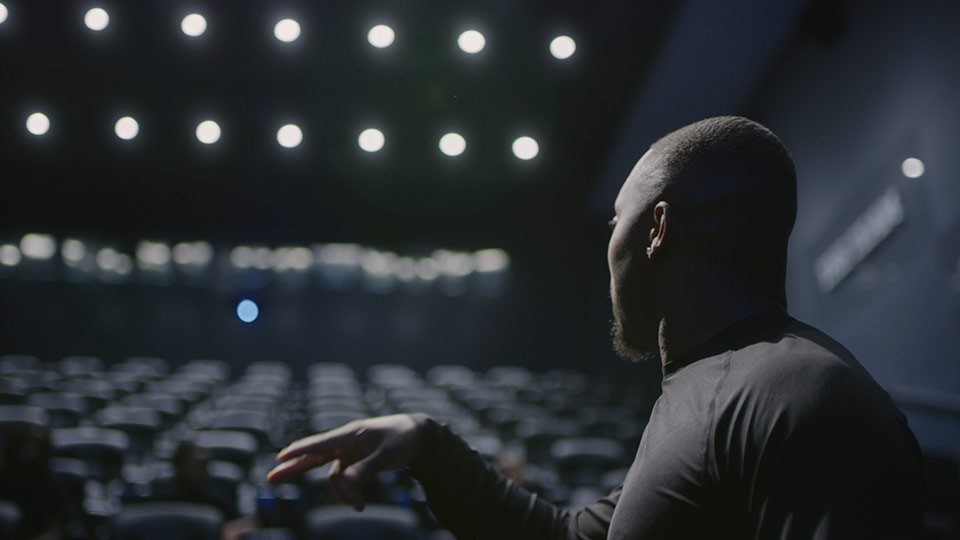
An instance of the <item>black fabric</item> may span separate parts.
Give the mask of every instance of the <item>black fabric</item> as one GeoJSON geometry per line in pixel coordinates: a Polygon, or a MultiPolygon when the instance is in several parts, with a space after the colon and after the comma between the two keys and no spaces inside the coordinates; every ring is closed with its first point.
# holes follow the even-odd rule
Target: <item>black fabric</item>
{"type": "Polygon", "coordinates": [[[417,416],[425,446],[410,470],[423,486],[435,515],[459,538],[645,539],[650,538],[804,538],[827,539],[886,538],[922,538],[923,481],[919,447],[904,418],[887,395],[844,348],[818,330],[778,313],[769,313],[743,320],[674,364],[665,366],[662,397],[657,401],[625,481],[607,497],[575,513],[559,508],[517,487],[497,473],[450,430],[425,416],[417,416]]]}

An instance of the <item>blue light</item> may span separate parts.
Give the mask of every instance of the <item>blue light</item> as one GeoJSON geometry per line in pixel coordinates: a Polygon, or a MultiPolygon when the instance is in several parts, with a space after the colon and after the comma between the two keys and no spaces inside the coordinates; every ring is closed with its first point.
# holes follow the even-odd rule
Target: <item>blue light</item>
{"type": "Polygon", "coordinates": [[[259,314],[259,308],[257,304],[251,300],[247,299],[243,299],[238,304],[236,310],[237,315],[240,320],[246,323],[251,323],[257,319],[259,314]]]}

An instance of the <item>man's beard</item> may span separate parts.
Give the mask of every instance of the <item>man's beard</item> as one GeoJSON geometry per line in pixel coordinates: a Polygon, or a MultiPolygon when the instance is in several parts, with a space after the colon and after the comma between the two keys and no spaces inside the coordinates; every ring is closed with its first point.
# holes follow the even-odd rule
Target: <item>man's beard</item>
{"type": "Polygon", "coordinates": [[[650,361],[657,361],[659,353],[654,346],[645,346],[629,342],[626,337],[624,330],[621,324],[614,318],[611,324],[611,335],[614,350],[618,356],[634,363],[642,363],[650,361]]]}

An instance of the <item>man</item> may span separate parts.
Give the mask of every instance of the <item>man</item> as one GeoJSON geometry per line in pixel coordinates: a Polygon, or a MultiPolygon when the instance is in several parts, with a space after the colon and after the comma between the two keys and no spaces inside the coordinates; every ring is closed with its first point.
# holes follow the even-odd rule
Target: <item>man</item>
{"type": "Polygon", "coordinates": [[[641,360],[658,350],[664,373],[662,393],[653,410],[632,465],[622,485],[605,498],[577,512],[560,509],[513,485],[480,459],[460,438],[428,417],[400,415],[361,421],[295,442],[278,454],[279,464],[267,478],[280,481],[332,460],[331,480],[345,500],[360,509],[359,482],[379,470],[407,466],[424,487],[434,514],[460,538],[921,538],[922,479],[918,446],[901,413],[849,352],[826,335],[787,316],[784,286],[788,238],[797,212],[794,163],[778,138],[763,126],[741,117],[719,117],[691,124],[662,138],[639,160],[617,197],[608,252],[616,350],[626,357],[641,360]]]}

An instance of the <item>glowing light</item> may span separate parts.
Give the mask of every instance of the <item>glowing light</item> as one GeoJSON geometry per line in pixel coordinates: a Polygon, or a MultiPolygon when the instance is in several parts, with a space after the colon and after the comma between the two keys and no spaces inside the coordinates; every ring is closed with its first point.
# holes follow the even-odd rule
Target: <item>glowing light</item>
{"type": "Polygon", "coordinates": [[[61,256],[68,265],[75,265],[81,263],[86,256],[87,251],[85,245],[82,241],[74,239],[65,239],[61,245],[61,256]]]}
{"type": "Polygon", "coordinates": [[[416,276],[416,261],[410,257],[401,257],[395,261],[394,268],[394,274],[396,275],[397,279],[403,282],[411,282],[416,276]]]}
{"type": "Polygon", "coordinates": [[[214,120],[206,120],[199,123],[196,129],[196,137],[201,143],[208,144],[216,143],[221,138],[221,128],[214,120]]]}
{"type": "Polygon", "coordinates": [[[206,31],[207,25],[206,19],[201,15],[197,13],[192,13],[185,16],[182,20],[181,25],[181,29],[184,34],[191,37],[197,37],[201,35],[206,31]]]}
{"type": "Polygon", "coordinates": [[[386,48],[393,44],[395,39],[395,31],[389,26],[380,24],[375,26],[370,29],[367,35],[368,42],[373,46],[377,48],[386,48]]]}
{"type": "Polygon", "coordinates": [[[303,139],[303,134],[301,129],[297,125],[291,124],[286,124],[279,129],[277,133],[277,141],[282,147],[289,148],[293,148],[299,146],[303,139]]]}
{"type": "Polygon", "coordinates": [[[395,254],[388,252],[381,252],[373,250],[368,250],[362,257],[360,263],[361,267],[366,274],[374,276],[384,276],[389,275],[394,264],[397,258],[395,254]]]}
{"type": "Polygon", "coordinates": [[[437,250],[432,256],[439,272],[447,276],[460,277],[466,277],[474,271],[475,265],[473,258],[469,255],[465,253],[460,253],[443,250],[437,250]]]}
{"type": "Polygon", "coordinates": [[[0,3],[0,24],[4,23],[7,19],[8,15],[8,10],[6,6],[4,4],[0,3]]]}
{"type": "Polygon", "coordinates": [[[298,22],[292,19],[283,19],[276,23],[274,30],[275,37],[280,41],[288,43],[297,40],[299,37],[301,32],[301,28],[298,22]]]}
{"type": "Polygon", "coordinates": [[[925,171],[924,163],[920,159],[911,157],[904,160],[902,163],[901,169],[904,176],[913,179],[921,177],[925,171]]]}
{"type": "Polygon", "coordinates": [[[137,245],[136,254],[137,261],[140,265],[153,267],[158,266],[165,266],[169,264],[171,259],[171,249],[167,244],[159,242],[142,241],[137,245]]]}
{"type": "Polygon", "coordinates": [[[430,258],[421,258],[417,264],[417,277],[425,281],[431,282],[436,280],[439,274],[434,260],[430,258]]]}
{"type": "Polygon", "coordinates": [[[132,140],[139,134],[139,124],[135,119],[129,116],[125,116],[117,120],[115,127],[115,132],[118,137],[123,140],[132,140]]]}
{"type": "Polygon", "coordinates": [[[449,156],[459,156],[465,151],[466,143],[464,137],[457,133],[451,132],[442,136],[439,142],[439,147],[442,153],[449,156]]]}
{"type": "Polygon", "coordinates": [[[562,35],[554,38],[551,42],[549,47],[552,55],[556,58],[562,60],[566,59],[572,56],[576,50],[576,43],[570,36],[562,35]]]}
{"type": "Polygon", "coordinates": [[[121,254],[112,248],[106,247],[98,251],[95,259],[97,264],[102,270],[111,271],[117,270],[121,265],[121,254]]]}
{"type": "Polygon", "coordinates": [[[460,49],[469,54],[476,54],[483,50],[485,46],[485,37],[479,31],[473,30],[468,30],[459,35],[457,42],[460,49]]]}
{"type": "Polygon", "coordinates": [[[384,135],[380,130],[373,128],[368,128],[361,132],[358,138],[358,143],[361,149],[367,152],[376,152],[382,149],[385,143],[385,139],[384,135]]]}
{"type": "Polygon", "coordinates": [[[84,17],[84,23],[90,30],[97,31],[103,31],[109,24],[109,14],[104,9],[97,7],[98,8],[93,8],[87,11],[84,17]]]}
{"type": "Polygon", "coordinates": [[[0,245],[0,265],[9,266],[16,266],[22,259],[20,250],[16,246],[9,244],[0,245]]]}
{"type": "Polygon", "coordinates": [[[497,272],[505,270],[509,267],[509,257],[506,252],[500,249],[487,249],[478,251],[473,254],[474,262],[477,272],[497,272]]]}
{"type": "Polygon", "coordinates": [[[46,260],[52,258],[56,251],[56,244],[52,236],[46,234],[30,233],[22,237],[20,243],[20,250],[24,256],[31,259],[46,260]]]}
{"type": "Polygon", "coordinates": [[[304,271],[310,268],[313,263],[313,254],[308,248],[299,246],[293,247],[281,247],[276,249],[273,255],[274,261],[274,269],[278,271],[294,270],[295,271],[304,271]]]}
{"type": "Polygon", "coordinates": [[[530,160],[537,156],[539,152],[539,145],[536,140],[528,136],[521,136],[514,141],[512,145],[513,154],[519,159],[524,160],[530,160]]]}
{"type": "Polygon", "coordinates": [[[196,242],[181,242],[175,245],[172,251],[173,260],[180,265],[196,265],[201,266],[209,264],[213,258],[213,247],[207,242],[200,241],[196,242]]]}
{"type": "Polygon", "coordinates": [[[238,318],[245,323],[252,323],[259,317],[259,307],[254,301],[247,299],[243,299],[236,305],[236,313],[238,318]]]}
{"type": "Polygon", "coordinates": [[[50,128],[50,120],[44,113],[36,112],[29,115],[26,122],[26,129],[32,134],[38,136],[46,134],[50,128]]]}

